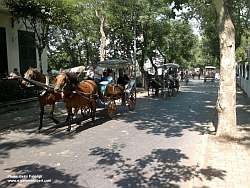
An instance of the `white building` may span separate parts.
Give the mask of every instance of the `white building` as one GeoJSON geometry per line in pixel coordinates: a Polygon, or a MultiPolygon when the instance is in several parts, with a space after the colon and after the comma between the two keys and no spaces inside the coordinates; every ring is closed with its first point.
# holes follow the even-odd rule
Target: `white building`
{"type": "Polygon", "coordinates": [[[249,98],[250,96],[250,67],[249,69],[250,63],[250,47],[246,50],[247,54],[247,59],[244,61],[238,63],[237,68],[237,80],[238,84],[244,91],[248,96],[249,98]]]}
{"type": "MultiPolygon", "coordinates": [[[[39,68],[38,52],[35,46],[35,36],[34,32],[26,31],[26,29],[21,22],[19,23],[13,19],[7,8],[3,5],[3,0],[0,0],[0,78],[11,72],[15,68],[17,68],[19,72],[23,74],[29,67],[35,67],[39,68]]],[[[42,61],[43,71],[47,73],[47,55],[45,51],[42,55],[42,61]]]]}

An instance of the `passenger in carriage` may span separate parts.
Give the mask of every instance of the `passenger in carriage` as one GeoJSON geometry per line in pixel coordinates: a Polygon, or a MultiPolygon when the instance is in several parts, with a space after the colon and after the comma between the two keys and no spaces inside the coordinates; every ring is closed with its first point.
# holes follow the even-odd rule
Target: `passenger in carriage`
{"type": "Polygon", "coordinates": [[[113,73],[112,69],[108,69],[107,72],[107,78],[106,78],[109,83],[112,83],[113,81],[113,73]]]}
{"type": "Polygon", "coordinates": [[[100,84],[101,82],[104,83],[108,84],[111,83],[113,81],[112,72],[112,70],[108,69],[108,70],[103,72],[103,77],[102,75],[101,80],[100,84]]]}
{"type": "Polygon", "coordinates": [[[119,73],[119,77],[117,81],[118,86],[119,85],[123,85],[121,86],[125,87],[125,85],[129,83],[130,79],[129,79],[127,74],[123,74],[123,73],[120,69],[119,73]]]}
{"type": "Polygon", "coordinates": [[[112,75],[112,70],[108,69],[108,70],[103,72],[103,76],[101,78],[101,82],[100,80],[99,85],[100,90],[104,95],[104,93],[106,90],[107,85],[111,83],[112,83],[113,80],[112,75]]]}

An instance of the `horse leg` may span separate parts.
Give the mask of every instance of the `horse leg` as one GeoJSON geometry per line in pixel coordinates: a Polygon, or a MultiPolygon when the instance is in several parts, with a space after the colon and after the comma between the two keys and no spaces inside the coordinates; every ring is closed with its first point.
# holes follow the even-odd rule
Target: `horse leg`
{"type": "Polygon", "coordinates": [[[56,125],[57,123],[58,125],[59,121],[55,119],[53,115],[55,107],[55,103],[53,103],[51,109],[50,113],[50,117],[56,125]]]}
{"type": "Polygon", "coordinates": [[[77,116],[79,109],[82,111],[82,108],[80,107],[75,107],[74,110],[74,115],[76,119],[76,124],[79,125],[81,124],[81,122],[77,117],[77,116]]]}
{"type": "Polygon", "coordinates": [[[71,130],[71,126],[73,114],[69,113],[68,114],[66,119],[66,123],[68,123],[68,126],[67,131],[69,132],[71,130]]]}
{"type": "Polygon", "coordinates": [[[68,108],[67,109],[68,114],[65,122],[69,124],[67,130],[68,131],[72,130],[71,129],[71,126],[73,114],[72,111],[72,107],[68,108]]]}
{"type": "Polygon", "coordinates": [[[44,107],[44,104],[41,104],[40,102],[40,124],[38,130],[39,133],[42,128],[43,124],[44,107]]]}

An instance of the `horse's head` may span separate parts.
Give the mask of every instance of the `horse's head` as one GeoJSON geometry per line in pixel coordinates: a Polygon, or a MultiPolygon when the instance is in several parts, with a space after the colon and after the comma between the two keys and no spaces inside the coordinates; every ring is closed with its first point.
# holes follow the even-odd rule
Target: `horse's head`
{"type": "Polygon", "coordinates": [[[54,80],[53,83],[54,81],[54,91],[57,92],[68,92],[74,90],[76,85],[78,84],[78,79],[77,74],[73,73],[62,73],[58,75],[57,75],[54,80]]]}
{"type": "MultiPolygon", "coordinates": [[[[24,78],[29,80],[33,80],[38,81],[44,83],[45,83],[45,76],[36,69],[34,68],[29,68],[24,74],[24,78]]],[[[30,83],[24,80],[23,80],[21,84],[24,86],[27,86],[25,87],[29,86],[30,83]]]]}
{"type": "Polygon", "coordinates": [[[65,89],[69,84],[69,79],[66,73],[61,73],[55,77],[53,81],[54,83],[54,91],[56,92],[60,92],[65,90],[65,89]]]}

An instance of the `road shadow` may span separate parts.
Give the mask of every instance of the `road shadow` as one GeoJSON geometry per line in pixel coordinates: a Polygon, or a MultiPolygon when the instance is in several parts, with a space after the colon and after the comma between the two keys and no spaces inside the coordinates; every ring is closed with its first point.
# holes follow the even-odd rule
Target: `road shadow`
{"type": "Polygon", "coordinates": [[[6,169],[4,170],[8,171],[8,177],[0,181],[0,187],[8,188],[17,187],[21,185],[25,185],[26,188],[61,188],[65,187],[76,188],[85,188],[89,187],[86,181],[86,186],[80,186],[78,183],[77,179],[79,175],[73,175],[65,173],[64,170],[59,170],[55,168],[49,166],[36,164],[30,164],[28,165],[24,165],[6,169]],[[37,182],[39,181],[44,181],[42,182],[37,182]],[[24,181],[25,182],[20,182],[20,181],[24,181]],[[33,175],[37,175],[36,177],[33,175]]]}
{"type": "MultiPolygon", "coordinates": [[[[9,152],[10,154],[11,150],[17,150],[15,149],[25,148],[30,147],[28,148],[36,147],[34,148],[42,147],[50,145],[54,142],[54,139],[48,138],[42,138],[44,139],[38,138],[29,138],[25,140],[11,141],[4,142],[0,144],[0,159],[4,159],[9,157],[9,152]]],[[[1,164],[1,160],[0,162],[1,164]]]]}
{"type": "Polygon", "coordinates": [[[106,148],[96,147],[90,149],[89,155],[97,157],[99,159],[96,164],[96,167],[88,170],[93,171],[98,169],[102,170],[106,173],[106,177],[115,183],[118,187],[129,188],[134,187],[132,188],[165,187],[179,187],[181,183],[187,182],[195,178],[199,178],[201,180],[207,180],[209,181],[215,178],[218,178],[223,180],[226,175],[226,171],[209,167],[200,169],[198,166],[191,166],[185,165],[181,162],[189,158],[181,152],[181,150],[172,148],[168,149],[155,149],[149,154],[141,158],[134,160],[125,157],[121,155],[121,148],[106,148]]]}
{"type": "MultiPolygon", "coordinates": [[[[33,101],[27,105],[25,104],[19,104],[17,108],[19,109],[8,113],[0,114],[0,132],[3,132],[7,130],[11,130],[24,131],[28,133],[30,133],[34,132],[38,129],[39,123],[40,113],[40,109],[39,105],[37,101],[33,101]]],[[[56,103],[56,107],[54,113],[54,117],[58,120],[62,122],[64,118],[63,113],[65,113],[64,106],[62,102],[56,103]]],[[[43,128],[47,128],[56,124],[49,118],[49,114],[51,107],[51,106],[47,105],[49,106],[45,106],[45,112],[43,120],[43,128]]]]}
{"type": "Polygon", "coordinates": [[[165,100],[158,98],[143,97],[137,99],[136,110],[132,113],[130,113],[126,116],[119,118],[129,123],[134,123],[136,128],[139,130],[144,130],[149,134],[160,135],[164,134],[167,138],[172,137],[179,137],[183,135],[183,131],[186,130],[196,131],[200,134],[209,134],[213,132],[209,129],[210,125],[216,118],[215,109],[215,104],[217,96],[217,85],[213,85],[212,83],[207,83],[205,84],[193,84],[183,88],[181,92],[175,97],[165,100]]]}
{"type": "Polygon", "coordinates": [[[67,139],[74,139],[75,136],[85,130],[99,126],[106,122],[110,120],[103,112],[99,112],[98,118],[95,120],[95,124],[93,124],[91,120],[87,121],[82,121],[82,118],[75,119],[75,123],[80,123],[78,124],[72,124],[72,129],[69,133],[66,129],[67,129],[67,124],[61,124],[44,129],[41,133],[37,134],[36,133],[30,134],[24,134],[28,137],[22,140],[5,139],[4,136],[9,136],[7,135],[3,135],[3,137],[0,137],[0,140],[2,140],[0,144],[0,164],[2,163],[1,158],[2,160],[8,158],[9,158],[9,154],[11,150],[15,150],[23,148],[30,148],[35,147],[35,148],[48,146],[67,139]]]}

